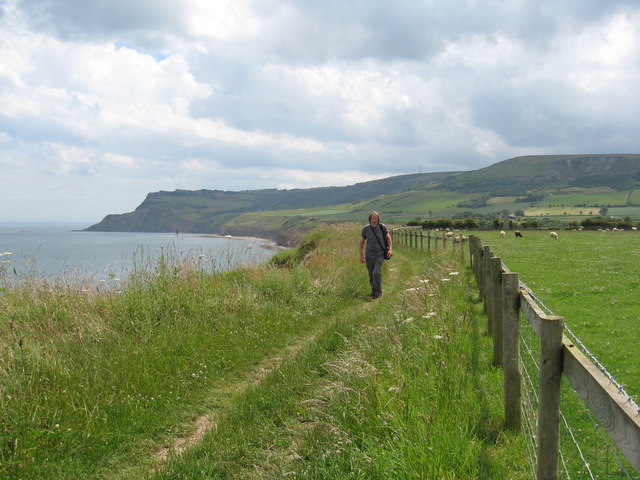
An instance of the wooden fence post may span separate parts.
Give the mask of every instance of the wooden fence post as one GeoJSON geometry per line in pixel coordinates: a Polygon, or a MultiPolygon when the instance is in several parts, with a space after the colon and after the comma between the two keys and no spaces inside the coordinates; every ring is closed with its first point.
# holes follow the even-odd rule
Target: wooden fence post
{"type": "Polygon", "coordinates": [[[538,458],[537,479],[542,480],[555,480],[559,478],[559,425],[560,393],[562,369],[562,345],[563,323],[562,317],[550,317],[543,318],[541,325],[540,340],[540,366],[538,420],[538,458]]]}
{"type": "Polygon", "coordinates": [[[479,241],[478,237],[472,234],[469,238],[469,254],[470,264],[477,281],[477,256],[478,258],[477,249],[478,241],[479,241]]]}
{"type": "Polygon", "coordinates": [[[473,248],[474,252],[474,262],[473,260],[474,271],[476,276],[476,280],[480,288],[479,274],[480,270],[480,265],[482,260],[483,246],[481,241],[479,237],[475,237],[475,244],[473,248]]]}
{"type": "Polygon", "coordinates": [[[490,270],[491,296],[489,300],[491,304],[491,313],[492,317],[491,321],[493,336],[493,366],[503,366],[503,332],[502,309],[502,263],[499,257],[494,256],[490,260],[490,270]]]}
{"type": "Polygon", "coordinates": [[[484,286],[482,274],[482,268],[484,261],[484,248],[482,242],[478,238],[476,249],[477,258],[476,261],[476,278],[480,294],[480,298],[484,300],[484,286]]]}
{"type": "Polygon", "coordinates": [[[488,318],[488,330],[489,334],[493,334],[491,303],[489,300],[491,297],[490,268],[490,260],[494,255],[489,246],[484,246],[483,262],[482,269],[482,282],[484,285],[484,294],[483,303],[484,311],[488,318]]]}
{"type": "Polygon", "coordinates": [[[519,313],[520,303],[519,280],[517,273],[502,273],[502,310],[503,332],[503,364],[504,386],[505,418],[505,426],[517,432],[521,431],[521,390],[522,380],[519,361],[520,353],[519,337],[520,333],[519,313]]]}

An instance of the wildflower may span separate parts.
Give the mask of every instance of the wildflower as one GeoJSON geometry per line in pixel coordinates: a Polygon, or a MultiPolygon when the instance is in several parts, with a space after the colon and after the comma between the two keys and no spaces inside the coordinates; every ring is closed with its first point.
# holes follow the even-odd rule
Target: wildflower
{"type": "Polygon", "coordinates": [[[440,280],[443,282],[448,282],[452,280],[449,278],[444,278],[440,280]]]}
{"type": "Polygon", "coordinates": [[[409,323],[413,321],[415,319],[412,317],[407,318],[404,322],[405,323],[409,323]]]}
{"type": "Polygon", "coordinates": [[[422,283],[429,283],[430,280],[428,279],[423,279],[419,281],[422,283]]]}
{"type": "Polygon", "coordinates": [[[427,318],[425,319],[431,318],[436,316],[436,312],[428,312],[428,313],[422,316],[422,318],[427,318]]]}
{"type": "Polygon", "coordinates": [[[449,275],[456,276],[454,275],[459,275],[459,272],[450,272],[449,275]]]}
{"type": "Polygon", "coordinates": [[[441,335],[434,335],[434,339],[442,339],[445,338],[441,335]]]}

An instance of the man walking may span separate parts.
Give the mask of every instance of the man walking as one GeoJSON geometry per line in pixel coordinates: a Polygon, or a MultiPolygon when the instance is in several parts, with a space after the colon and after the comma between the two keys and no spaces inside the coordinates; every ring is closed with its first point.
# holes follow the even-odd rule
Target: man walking
{"type": "Polygon", "coordinates": [[[392,254],[392,240],[387,228],[384,224],[380,223],[380,216],[377,211],[372,211],[369,215],[369,224],[363,227],[359,244],[360,262],[366,263],[371,287],[371,297],[374,299],[382,297],[382,276],[381,274],[383,262],[385,258],[390,258],[392,254]]]}

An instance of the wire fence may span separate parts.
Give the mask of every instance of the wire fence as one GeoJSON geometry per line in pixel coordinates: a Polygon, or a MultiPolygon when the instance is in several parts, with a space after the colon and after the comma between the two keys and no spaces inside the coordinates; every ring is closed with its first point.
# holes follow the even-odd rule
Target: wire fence
{"type": "MultiPolygon", "coordinates": [[[[563,377],[561,390],[560,423],[560,471],[562,478],[573,479],[623,479],[638,480],[640,476],[629,463],[589,410],[583,399],[563,377]]],[[[539,366],[537,356],[539,349],[539,339],[527,321],[523,317],[520,324],[521,340],[521,353],[520,364],[524,379],[523,386],[523,427],[529,451],[533,452],[533,456],[529,455],[530,460],[535,467],[536,416],[538,407],[537,392],[539,366]]],[[[638,411],[637,404],[616,379],[565,324],[564,332],[616,387],[620,391],[624,393],[628,401],[638,411]]],[[[520,281],[520,288],[528,292],[549,315],[557,315],[525,284],[520,281]]],[[[503,268],[508,272],[508,268],[503,262],[503,268]]]]}
{"type": "MultiPolygon", "coordinates": [[[[563,374],[560,387],[558,477],[569,479],[621,479],[640,480],[640,475],[602,425],[595,417],[579,393],[572,386],[563,374]]],[[[531,468],[531,478],[538,476],[538,446],[540,407],[540,356],[541,348],[539,335],[520,310],[519,315],[520,354],[518,361],[522,378],[521,387],[521,430],[525,440],[526,452],[531,468]]],[[[426,250],[450,247],[455,250],[456,244],[460,244],[460,252],[464,257],[464,244],[468,239],[461,235],[454,244],[454,237],[447,232],[425,235],[417,229],[397,229],[394,241],[406,246],[426,250]]],[[[563,336],[570,340],[606,378],[640,419],[640,409],[634,399],[576,335],[563,323],[563,336]]],[[[520,290],[527,293],[537,305],[551,316],[557,316],[526,284],[519,282],[520,290]]],[[[470,243],[470,254],[473,265],[474,246],[470,243]]],[[[503,272],[509,272],[508,267],[501,262],[503,272]]],[[[637,427],[631,435],[639,436],[637,427]]],[[[637,446],[639,438],[634,438],[637,446]]],[[[636,460],[640,452],[635,452],[636,460]]]]}

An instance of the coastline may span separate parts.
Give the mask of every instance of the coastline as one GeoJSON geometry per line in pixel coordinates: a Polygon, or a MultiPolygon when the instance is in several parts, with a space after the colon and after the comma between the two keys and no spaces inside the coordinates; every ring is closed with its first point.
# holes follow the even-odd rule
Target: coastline
{"type": "Polygon", "coordinates": [[[215,238],[253,242],[257,244],[262,248],[281,251],[289,249],[288,248],[282,245],[279,245],[276,241],[266,238],[250,236],[223,235],[215,234],[202,234],[194,233],[189,235],[206,238],[215,238]]]}

